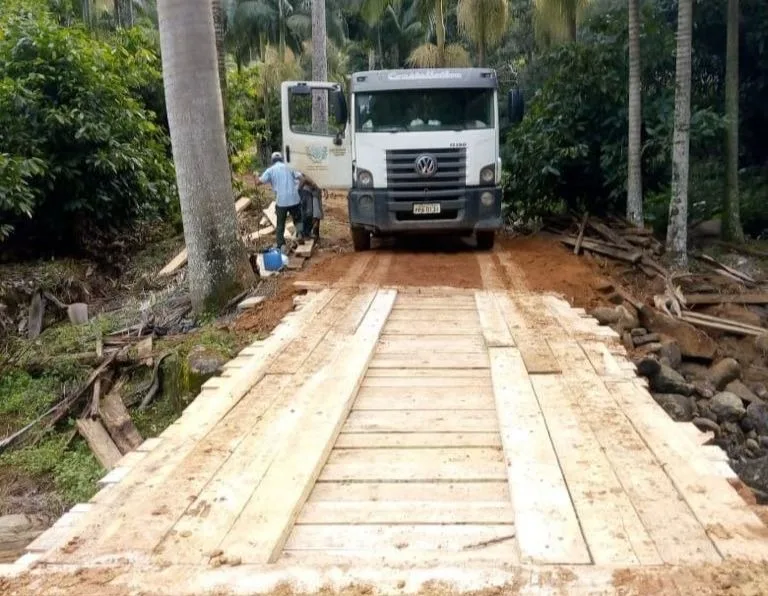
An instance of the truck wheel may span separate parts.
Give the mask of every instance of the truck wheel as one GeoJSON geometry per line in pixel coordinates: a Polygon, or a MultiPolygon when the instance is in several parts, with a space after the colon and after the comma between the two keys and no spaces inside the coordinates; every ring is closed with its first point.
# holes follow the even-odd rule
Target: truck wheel
{"type": "Polygon", "coordinates": [[[490,250],[493,248],[495,240],[495,231],[477,231],[476,236],[477,248],[485,251],[490,250]]]}
{"type": "Polygon", "coordinates": [[[352,227],[351,230],[353,244],[354,250],[360,252],[369,250],[371,245],[371,236],[369,232],[363,228],[357,227],[352,227]]]}

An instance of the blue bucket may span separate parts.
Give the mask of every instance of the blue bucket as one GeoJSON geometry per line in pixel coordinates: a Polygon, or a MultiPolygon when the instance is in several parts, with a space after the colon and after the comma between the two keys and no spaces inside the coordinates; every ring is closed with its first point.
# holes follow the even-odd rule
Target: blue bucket
{"type": "Polygon", "coordinates": [[[271,249],[263,253],[263,260],[265,269],[269,271],[277,271],[281,269],[283,265],[283,260],[281,251],[278,249],[271,249]]]}

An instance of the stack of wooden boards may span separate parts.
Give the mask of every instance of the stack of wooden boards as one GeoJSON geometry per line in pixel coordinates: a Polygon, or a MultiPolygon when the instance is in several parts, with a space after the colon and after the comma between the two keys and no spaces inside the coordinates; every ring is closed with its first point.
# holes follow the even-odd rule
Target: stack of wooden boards
{"type": "MultiPolygon", "coordinates": [[[[242,236],[242,240],[247,244],[258,240],[275,232],[277,223],[274,200],[263,212],[263,216],[260,222],[261,228],[255,231],[242,236]]],[[[157,276],[161,278],[174,274],[187,264],[188,250],[184,248],[160,270],[157,276]]],[[[301,269],[305,259],[310,257],[314,247],[314,241],[310,240],[297,248],[295,252],[295,259],[291,259],[288,269],[301,269]]],[[[235,204],[235,210],[238,215],[252,205],[251,197],[241,197],[235,204]]],[[[296,236],[295,225],[291,222],[286,224],[286,239],[290,240],[296,236]]]]}
{"type": "MultiPolygon", "coordinates": [[[[730,317],[716,316],[710,313],[695,312],[697,307],[705,309],[722,305],[768,306],[768,280],[761,280],[727,265],[708,255],[697,252],[691,253],[699,266],[697,272],[681,277],[674,275],[659,263],[658,259],[664,252],[663,246],[653,235],[651,230],[635,227],[618,218],[611,218],[604,221],[585,215],[578,225],[574,222],[571,228],[554,228],[550,225],[550,230],[557,232],[562,243],[573,248],[575,255],[582,251],[628,263],[651,278],[659,277],[665,281],[665,294],[653,298],[657,308],[695,326],[708,330],[714,330],[742,336],[758,336],[768,332],[764,326],[747,323],[730,317]]],[[[768,253],[763,253],[752,248],[726,245],[729,249],[758,256],[768,257],[768,253]]],[[[630,297],[629,302],[639,309],[643,302],[630,297]]]]}

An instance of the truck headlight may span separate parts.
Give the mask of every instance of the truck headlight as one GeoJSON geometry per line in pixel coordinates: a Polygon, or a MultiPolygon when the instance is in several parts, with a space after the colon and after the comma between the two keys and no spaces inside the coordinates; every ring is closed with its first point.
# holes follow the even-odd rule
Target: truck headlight
{"type": "Polygon", "coordinates": [[[480,172],[480,181],[481,185],[491,185],[495,183],[495,165],[489,165],[482,168],[480,172]]]}
{"type": "Polygon", "coordinates": [[[360,188],[373,188],[373,179],[372,174],[368,171],[363,169],[359,169],[357,175],[357,186],[360,188]]]}
{"type": "Polygon", "coordinates": [[[486,207],[489,207],[493,205],[495,198],[493,192],[486,191],[481,194],[480,200],[482,205],[486,207]]]}

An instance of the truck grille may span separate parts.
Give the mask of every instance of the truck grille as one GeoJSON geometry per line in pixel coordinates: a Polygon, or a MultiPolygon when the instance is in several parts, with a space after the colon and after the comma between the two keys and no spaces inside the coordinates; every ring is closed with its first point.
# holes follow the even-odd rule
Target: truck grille
{"type": "Polygon", "coordinates": [[[390,150],[386,151],[387,183],[390,196],[393,200],[404,201],[451,199],[456,199],[463,196],[466,183],[466,148],[450,148],[448,149],[418,149],[390,150]],[[431,177],[424,176],[416,171],[416,160],[424,154],[434,157],[437,163],[437,170],[431,177]]]}

